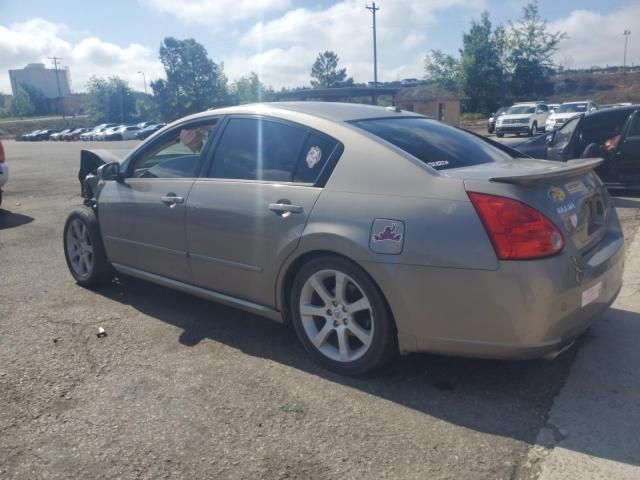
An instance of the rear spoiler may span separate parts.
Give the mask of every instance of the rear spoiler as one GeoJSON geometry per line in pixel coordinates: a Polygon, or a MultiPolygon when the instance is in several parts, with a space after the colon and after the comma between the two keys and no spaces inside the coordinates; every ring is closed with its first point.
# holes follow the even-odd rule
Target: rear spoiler
{"type": "Polygon", "coordinates": [[[548,161],[549,168],[541,169],[540,172],[508,176],[491,177],[488,181],[503,183],[529,185],[537,182],[560,177],[576,176],[587,173],[602,164],[604,160],[603,158],[586,158],[560,162],[548,161]]]}

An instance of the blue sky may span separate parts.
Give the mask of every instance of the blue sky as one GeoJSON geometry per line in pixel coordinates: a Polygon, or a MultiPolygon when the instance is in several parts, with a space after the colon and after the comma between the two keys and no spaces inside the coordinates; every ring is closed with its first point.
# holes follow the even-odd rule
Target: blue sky
{"type": "MultiPolygon", "coordinates": [[[[339,53],[341,62],[358,81],[371,80],[371,14],[364,9],[365,0],[144,0],[85,2],[66,0],[47,1],[39,0],[28,1],[0,0],[0,91],[9,91],[7,69],[23,67],[25,63],[43,61],[52,55],[64,57],[63,64],[70,66],[74,90],[81,91],[89,76],[116,74],[128,80],[135,89],[143,89],[142,76],[136,72],[144,70],[148,79],[160,77],[163,71],[157,59],[158,46],[165,36],[192,37],[204,44],[215,62],[225,62],[225,71],[231,80],[254,70],[259,73],[265,82],[276,87],[308,84],[311,64],[319,51],[329,48],[339,53]]],[[[486,8],[496,24],[519,18],[524,0],[378,0],[379,76],[383,81],[422,76],[423,55],[430,49],[440,49],[453,53],[460,47],[462,32],[468,29],[470,20],[486,8]]],[[[640,0],[539,0],[540,14],[549,21],[552,28],[567,31],[571,37],[562,44],[557,56],[558,62],[575,67],[621,63],[624,43],[623,30],[630,27],[628,63],[640,63],[640,29],[633,31],[640,22],[640,0]]]]}

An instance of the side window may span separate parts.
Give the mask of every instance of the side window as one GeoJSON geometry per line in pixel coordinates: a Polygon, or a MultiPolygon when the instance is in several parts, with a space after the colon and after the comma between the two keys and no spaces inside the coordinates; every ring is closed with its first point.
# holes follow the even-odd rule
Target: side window
{"type": "Polygon", "coordinates": [[[129,173],[130,178],[188,178],[196,176],[196,170],[200,162],[201,152],[215,129],[217,119],[210,123],[200,124],[191,128],[182,128],[173,130],[165,135],[154,144],[151,149],[143,153],[140,157],[136,159],[129,173]]]}
{"type": "Polygon", "coordinates": [[[208,177],[215,178],[292,182],[295,171],[308,133],[306,129],[282,123],[262,119],[248,118],[232,118],[227,124],[215,152],[208,177]]]}
{"type": "Polygon", "coordinates": [[[544,113],[548,111],[548,107],[545,105],[539,105],[539,112],[544,113]]]}
{"type": "Polygon", "coordinates": [[[336,141],[324,136],[312,132],[308,137],[306,142],[302,151],[302,157],[297,165],[293,181],[301,183],[315,183],[327,162],[337,145],[336,141]]]}
{"type": "Polygon", "coordinates": [[[635,113],[635,118],[633,119],[633,123],[629,131],[628,137],[640,137],[640,111],[639,111],[635,113]]]}
{"type": "Polygon", "coordinates": [[[578,123],[579,118],[573,118],[562,127],[556,131],[554,138],[553,145],[555,146],[564,148],[570,141],[574,131],[578,123]]]}

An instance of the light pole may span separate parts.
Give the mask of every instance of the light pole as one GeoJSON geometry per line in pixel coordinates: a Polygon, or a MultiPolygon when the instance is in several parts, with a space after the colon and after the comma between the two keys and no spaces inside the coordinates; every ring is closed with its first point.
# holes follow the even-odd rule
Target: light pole
{"type": "Polygon", "coordinates": [[[625,37],[624,59],[623,60],[623,73],[626,69],[626,62],[627,48],[628,38],[631,33],[631,31],[627,29],[625,29],[624,33],[623,33],[625,37]]]}
{"type": "Polygon", "coordinates": [[[146,79],[145,75],[143,71],[139,71],[137,72],[143,76],[143,80],[144,86],[145,94],[148,94],[147,89],[146,79]]]}
{"type": "MultiPolygon", "coordinates": [[[[377,51],[376,28],[376,13],[379,9],[373,1],[371,6],[366,5],[366,9],[372,12],[373,18],[373,38],[374,60],[374,88],[377,88],[378,84],[377,71],[377,51]]],[[[377,103],[377,99],[374,95],[374,103],[378,104],[377,103]]]]}

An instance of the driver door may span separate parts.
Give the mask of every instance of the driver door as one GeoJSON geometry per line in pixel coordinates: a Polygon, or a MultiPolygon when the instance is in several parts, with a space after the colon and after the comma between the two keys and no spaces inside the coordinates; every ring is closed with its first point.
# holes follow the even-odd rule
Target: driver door
{"type": "Polygon", "coordinates": [[[552,160],[565,161],[574,157],[573,155],[575,148],[577,134],[580,130],[580,124],[582,120],[582,117],[577,117],[570,120],[557,130],[549,134],[551,136],[547,151],[547,159],[552,160]]]}
{"type": "Polygon", "coordinates": [[[637,186],[640,181],[640,111],[635,111],[628,121],[624,129],[620,144],[615,155],[616,161],[620,175],[620,181],[623,183],[637,186]]]}
{"type": "Polygon", "coordinates": [[[110,261],[151,273],[190,283],[192,278],[187,255],[185,224],[185,208],[188,195],[201,167],[201,155],[206,147],[216,122],[200,123],[184,124],[167,132],[130,158],[123,167],[125,176],[123,181],[106,181],[99,197],[99,219],[106,251],[110,261]],[[197,130],[202,128],[206,133],[198,137],[197,130]]]}

